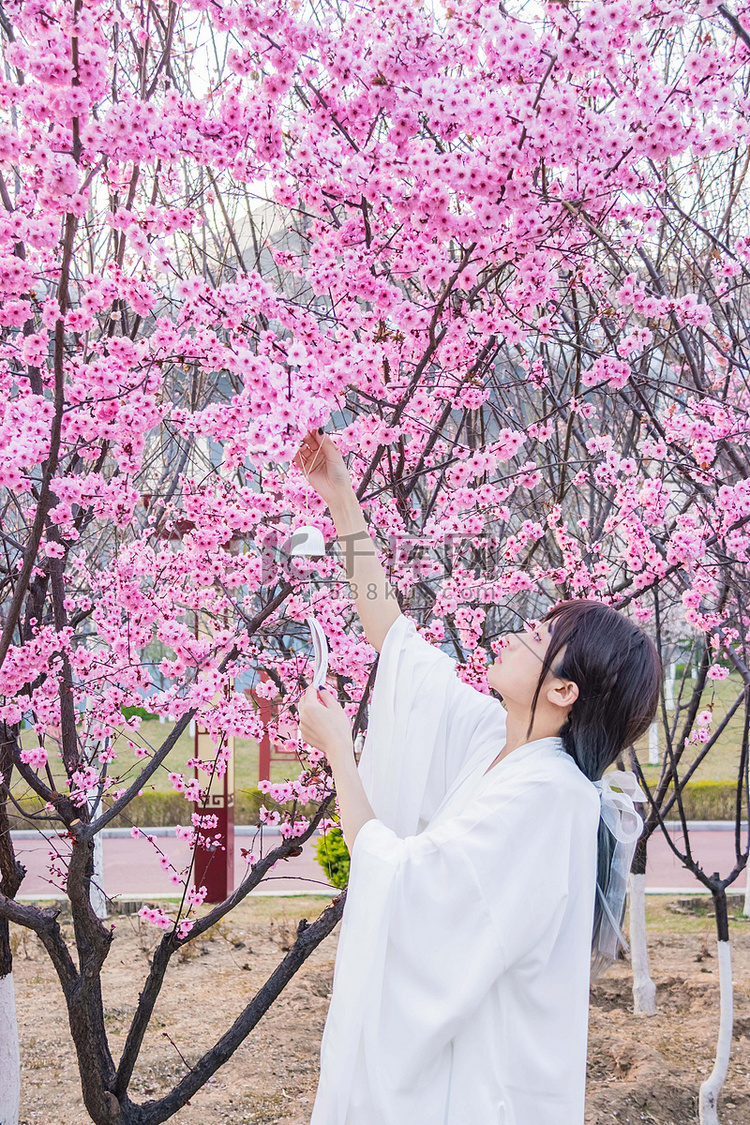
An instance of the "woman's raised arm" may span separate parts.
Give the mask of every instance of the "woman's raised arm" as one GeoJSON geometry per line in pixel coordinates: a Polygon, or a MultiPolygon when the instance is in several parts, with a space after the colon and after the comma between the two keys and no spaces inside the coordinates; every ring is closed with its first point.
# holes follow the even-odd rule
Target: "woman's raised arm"
{"type": "Polygon", "coordinates": [[[389,629],[401,613],[395,593],[386,576],[342,456],[329,436],[312,430],[306,436],[294,460],[309,482],[326,502],[335,525],[357,611],[369,642],[379,652],[389,629]]]}

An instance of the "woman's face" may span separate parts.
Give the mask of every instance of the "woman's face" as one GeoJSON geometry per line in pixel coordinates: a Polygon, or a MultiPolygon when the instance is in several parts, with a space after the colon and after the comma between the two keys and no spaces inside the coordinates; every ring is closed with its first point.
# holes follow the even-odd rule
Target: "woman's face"
{"type": "MultiPolygon", "coordinates": [[[[518,632],[506,634],[501,638],[502,652],[487,669],[487,682],[505,701],[512,701],[521,707],[530,709],[543,661],[551,640],[551,623],[541,622],[536,629],[524,629],[518,632]]],[[[557,655],[556,663],[564,653],[564,646],[557,655]]],[[[553,678],[550,671],[547,675],[547,680],[553,678]]]]}

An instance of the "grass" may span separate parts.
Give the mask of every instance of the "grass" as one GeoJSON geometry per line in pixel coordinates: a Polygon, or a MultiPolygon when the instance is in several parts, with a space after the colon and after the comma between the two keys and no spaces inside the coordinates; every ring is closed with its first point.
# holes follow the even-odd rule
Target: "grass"
{"type": "MultiPolygon", "coordinates": [[[[743,724],[743,707],[739,706],[718,742],[708,753],[705,760],[692,775],[692,779],[736,781],[738,776],[743,724]]],[[[708,681],[704,690],[699,711],[712,708],[714,719],[711,729],[715,730],[743,690],[740,674],[732,671],[725,680],[708,681]]],[[[682,686],[682,696],[680,700],[680,676],[676,678],[674,692],[675,704],[682,707],[681,711],[667,711],[667,718],[675,741],[684,724],[684,717],[693,688],[693,682],[688,671],[682,686]]],[[[637,757],[649,785],[657,781],[660,775],[660,767],[648,766],[649,742],[647,734],[635,744],[637,757]]],[[[681,776],[703,747],[703,743],[689,744],[683,755],[680,767],[681,776]]],[[[664,732],[660,729],[659,736],[660,759],[665,755],[665,743],[664,732]]],[[[657,718],[661,724],[661,707],[657,718]]]]}
{"type": "MultiPolygon", "coordinates": [[[[256,740],[236,738],[234,742],[234,758],[235,790],[241,790],[258,786],[259,748],[256,740]]],[[[156,789],[162,791],[172,791],[172,786],[167,775],[171,772],[186,772],[192,775],[192,769],[187,770],[186,761],[194,755],[194,738],[186,731],[181,735],[166,761],[152,780],[156,789]]],[[[173,724],[144,720],[136,737],[130,736],[130,740],[157,750],[172,730],[173,724]]],[[[289,756],[282,760],[271,760],[271,780],[277,782],[296,777],[303,767],[297,758],[289,756]]],[[[117,746],[119,770],[135,777],[140,762],[124,737],[117,746]]]]}
{"type": "MultiPolygon", "coordinates": [[[[333,892],[319,895],[305,894],[290,896],[249,896],[217,925],[226,926],[232,923],[266,922],[280,919],[296,926],[302,918],[313,919],[318,916],[334,896],[333,892]]],[[[676,914],[667,905],[692,896],[691,892],[686,890],[677,895],[646,895],[646,924],[650,933],[669,932],[677,934],[697,933],[715,937],[716,929],[713,914],[676,914]]],[[[750,932],[750,920],[741,920],[730,910],[730,930],[735,934],[750,932]]],[[[156,898],[143,900],[152,903],[160,902],[167,913],[175,909],[177,904],[156,898]]],[[[69,909],[65,903],[60,916],[60,922],[70,921],[69,909]]],[[[49,904],[35,901],[37,907],[48,905],[60,910],[62,903],[50,900],[49,904]]],[[[625,916],[624,933],[629,933],[629,905],[625,916]]],[[[205,905],[198,909],[198,915],[203,916],[211,907],[205,905]]],[[[707,897],[706,908],[708,912],[710,901],[707,897]]]]}
{"type": "MultiPolygon", "coordinates": [[[[156,720],[142,720],[137,730],[132,725],[124,724],[113,742],[119,759],[109,767],[126,786],[136,777],[141,762],[127,741],[157,750],[173,729],[173,724],[156,720]]],[[[719,743],[708,754],[705,761],[695,772],[694,779],[737,780],[742,733],[743,712],[740,706],[731,720],[719,743]]],[[[259,749],[256,740],[236,738],[234,760],[235,792],[253,788],[258,784],[259,749]]],[[[700,710],[713,706],[716,727],[742,690],[740,674],[732,672],[725,680],[709,681],[703,695],[700,710]]],[[[187,759],[194,755],[194,739],[186,730],[150,783],[157,792],[173,792],[168,773],[173,772],[193,773],[186,766],[187,759]]],[[[271,762],[271,781],[278,782],[295,778],[303,767],[295,756],[271,762]]],[[[648,734],[636,743],[636,753],[649,785],[659,780],[660,768],[648,765],[648,734]]],[[[682,686],[682,710],[683,716],[693,686],[689,671],[682,686]]],[[[699,743],[689,747],[683,759],[682,774],[704,744],[699,743]]],[[[14,794],[19,797],[27,792],[27,787],[15,774],[14,794]]],[[[684,720],[679,718],[679,712],[666,712],[670,723],[679,730],[684,720]]],[[[37,742],[32,731],[24,731],[21,742],[29,747],[37,742]]],[[[675,702],[680,705],[680,677],[675,682],[675,702]]],[[[660,730],[660,755],[664,755],[664,735],[660,730]]],[[[53,756],[51,761],[55,775],[60,773],[53,756]]]]}
{"type": "MultiPolygon", "coordinates": [[[[125,724],[113,739],[113,747],[118,755],[117,761],[110,764],[110,773],[115,774],[122,785],[130,785],[147,760],[136,758],[135,750],[128,745],[128,740],[142,747],[157,751],[172,731],[174,724],[155,720],[143,720],[137,732],[125,724]]],[[[180,772],[192,776],[194,770],[186,765],[188,759],[194,756],[194,738],[186,730],[179,738],[168,756],[149,783],[158,792],[174,792],[168,776],[170,772],[180,772]]],[[[234,759],[235,791],[253,788],[258,785],[259,749],[256,740],[236,738],[234,759]]],[[[272,760],[270,769],[271,781],[278,782],[295,778],[301,772],[302,766],[298,758],[289,756],[281,760],[272,760]]],[[[24,746],[37,745],[36,736],[30,731],[24,731],[21,740],[24,746]]],[[[16,773],[14,790],[17,796],[27,791],[27,787],[16,773]]],[[[55,774],[61,773],[60,767],[55,768],[52,754],[49,760],[55,774]]],[[[54,744],[48,741],[48,748],[54,744]]]]}
{"type": "MultiPolygon", "coordinates": [[[[714,916],[710,912],[710,897],[706,895],[706,913],[695,913],[681,914],[675,913],[668,908],[669,903],[676,903],[680,900],[693,897],[692,892],[688,889],[677,895],[645,895],[646,925],[648,933],[666,932],[677,934],[701,934],[716,940],[716,925],[714,916]]],[[[729,910],[730,937],[750,932],[750,919],[741,919],[734,910],[729,910]]],[[[629,917],[630,909],[628,904],[623,927],[626,937],[629,931],[629,917]]],[[[731,888],[734,893],[743,892],[744,882],[737,889],[731,888]]]]}
{"type": "MultiPolygon", "coordinates": [[[[206,931],[207,936],[216,932],[220,936],[227,936],[233,923],[267,922],[273,920],[288,921],[296,927],[302,917],[311,920],[318,916],[335,896],[334,892],[314,895],[306,894],[283,896],[259,895],[246,897],[230,914],[206,931]]],[[[39,908],[50,907],[59,912],[59,921],[62,926],[71,924],[70,906],[65,900],[36,900],[33,905],[39,908]]],[[[165,913],[172,915],[176,911],[178,902],[152,895],[143,899],[146,904],[160,904],[165,913]]],[[[196,912],[199,918],[208,913],[213,907],[205,903],[196,912]]]]}

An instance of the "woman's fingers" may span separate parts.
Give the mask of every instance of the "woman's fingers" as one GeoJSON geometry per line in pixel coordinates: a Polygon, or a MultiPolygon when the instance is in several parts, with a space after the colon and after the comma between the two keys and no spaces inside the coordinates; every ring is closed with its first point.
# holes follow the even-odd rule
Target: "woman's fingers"
{"type": "Polygon", "coordinates": [[[322,464],[324,459],[321,456],[321,449],[323,439],[318,436],[316,431],[311,431],[314,435],[316,443],[310,440],[310,434],[304,439],[300,447],[299,454],[301,461],[299,467],[308,472],[313,468],[322,464]]]}
{"type": "Polygon", "coordinates": [[[309,441],[306,437],[299,446],[298,450],[293,459],[293,461],[301,470],[305,470],[308,462],[315,450],[309,441]]]}
{"type": "Polygon", "coordinates": [[[295,456],[295,461],[298,457],[307,458],[319,451],[322,441],[314,442],[311,438],[312,433],[317,437],[316,431],[310,431],[307,436],[303,439],[295,456]]]}

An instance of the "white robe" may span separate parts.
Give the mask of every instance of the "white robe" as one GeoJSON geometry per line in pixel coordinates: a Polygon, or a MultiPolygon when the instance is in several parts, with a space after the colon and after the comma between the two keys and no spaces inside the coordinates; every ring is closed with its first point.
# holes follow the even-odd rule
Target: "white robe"
{"type": "Polygon", "coordinates": [[[370,706],[368,730],[358,768],[375,816],[360,829],[352,847],[349,883],[335,963],[332,995],[321,1045],[321,1071],[310,1125],[583,1125],[592,934],[600,795],[553,736],[521,746],[484,774],[505,743],[505,710],[499,702],[458,680],[456,661],[419,635],[411,618],[400,614],[384,639],[370,706]]]}

